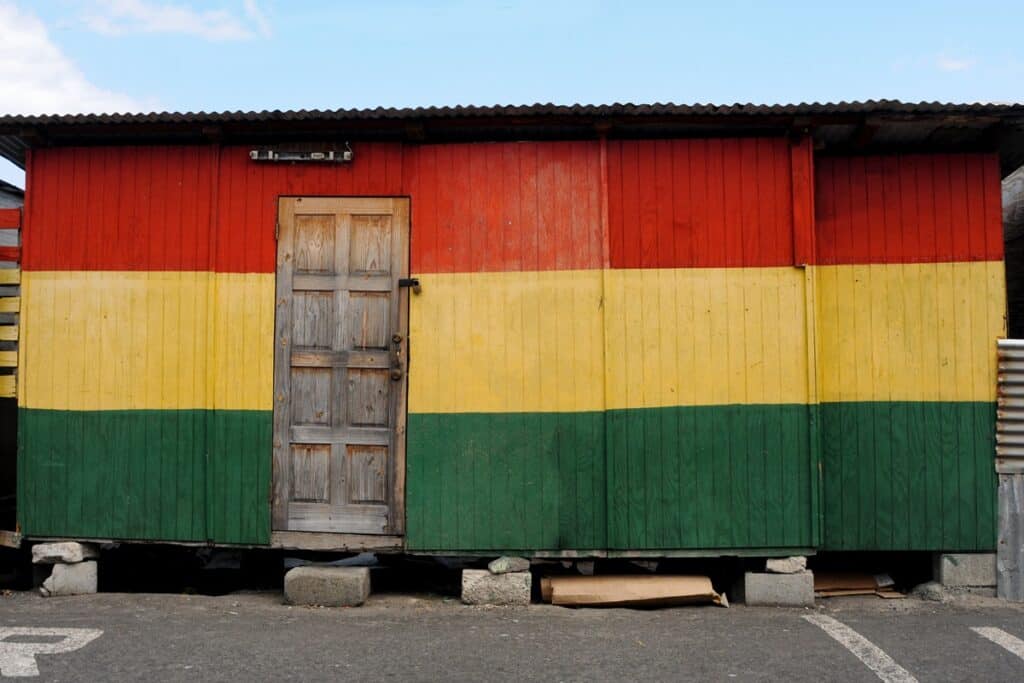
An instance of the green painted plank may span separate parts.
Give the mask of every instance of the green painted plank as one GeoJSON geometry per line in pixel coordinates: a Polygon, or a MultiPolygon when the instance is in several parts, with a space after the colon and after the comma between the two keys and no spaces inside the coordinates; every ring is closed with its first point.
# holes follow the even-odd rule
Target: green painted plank
{"type": "Polygon", "coordinates": [[[603,413],[519,413],[515,414],[409,414],[407,436],[407,546],[412,550],[500,550],[508,548],[550,550],[605,546],[603,413]],[[440,495],[445,489],[434,484],[437,480],[454,482],[454,496],[440,495]],[[434,509],[453,510],[455,514],[433,514],[434,509]]]}
{"type": "Polygon", "coordinates": [[[612,479],[624,471],[630,478],[626,485],[613,480],[608,488],[626,496],[626,500],[609,500],[609,506],[624,505],[633,511],[629,498],[654,495],[661,512],[638,522],[631,519],[623,525],[621,516],[609,515],[609,548],[618,550],[777,547],[798,547],[812,545],[810,491],[807,477],[798,477],[785,481],[775,478],[782,491],[769,497],[766,490],[770,465],[781,471],[810,470],[806,405],[732,405],[609,411],[609,471],[612,479]],[[695,473],[700,485],[690,489],[690,495],[667,495],[662,473],[668,469],[695,473]],[[792,516],[802,518],[789,523],[783,501],[792,498],[802,507],[792,516]],[[644,440],[630,438],[641,429],[644,440]],[[673,520],[692,520],[688,526],[673,520]],[[647,527],[653,533],[640,533],[647,527]],[[711,453],[710,464],[704,454],[711,453]]]}
{"type": "Polygon", "coordinates": [[[206,541],[257,544],[269,543],[269,504],[272,413],[259,411],[59,411],[20,408],[19,413],[19,520],[26,535],[108,538],[131,540],[206,541]],[[204,462],[208,457],[218,464],[209,487],[218,494],[208,499],[204,462]],[[207,518],[217,521],[208,527],[207,518]]]}
{"type": "Polygon", "coordinates": [[[995,404],[983,402],[912,403],[908,402],[827,403],[821,406],[824,478],[823,505],[825,532],[823,547],[827,550],[899,550],[992,551],[996,545],[996,481],[993,462],[995,404]]]}

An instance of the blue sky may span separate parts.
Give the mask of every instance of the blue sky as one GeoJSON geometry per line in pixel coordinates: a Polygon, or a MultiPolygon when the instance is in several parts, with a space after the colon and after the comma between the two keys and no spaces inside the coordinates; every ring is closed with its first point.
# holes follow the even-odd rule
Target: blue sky
{"type": "MultiPolygon", "coordinates": [[[[906,100],[1015,101],[1024,99],[1024,2],[859,2],[855,3],[519,1],[477,2],[331,2],[292,0],[223,0],[208,2],[177,0],[0,0],[0,111],[22,113],[123,109],[196,110],[315,108],[553,102],[782,102],[897,98],[906,100]]],[[[10,168],[0,167],[0,177],[19,179],[10,168]]]]}

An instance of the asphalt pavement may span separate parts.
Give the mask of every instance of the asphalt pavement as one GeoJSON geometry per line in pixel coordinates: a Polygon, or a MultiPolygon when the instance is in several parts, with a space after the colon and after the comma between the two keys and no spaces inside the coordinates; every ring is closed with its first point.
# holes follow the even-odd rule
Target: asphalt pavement
{"type": "Polygon", "coordinates": [[[0,669],[46,681],[435,680],[665,680],[1024,681],[1024,649],[1014,654],[1015,642],[1024,647],[1024,608],[991,600],[975,600],[966,604],[939,604],[910,599],[847,598],[823,600],[813,609],[689,607],[653,610],[597,609],[575,610],[545,605],[517,608],[467,607],[452,599],[429,596],[374,595],[366,606],[340,609],[283,606],[280,593],[243,593],[217,597],[162,594],[107,594],[45,599],[33,593],[16,592],[0,596],[0,669]],[[32,654],[48,648],[59,652],[32,654]]]}

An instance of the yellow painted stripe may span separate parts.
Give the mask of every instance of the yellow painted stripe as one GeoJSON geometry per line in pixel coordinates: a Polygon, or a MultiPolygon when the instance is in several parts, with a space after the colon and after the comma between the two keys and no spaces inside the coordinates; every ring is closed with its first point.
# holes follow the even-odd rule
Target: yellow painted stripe
{"type": "Polygon", "coordinates": [[[805,320],[805,283],[802,269],[784,268],[734,268],[615,270],[607,272],[606,313],[608,344],[608,407],[612,409],[703,405],[805,403],[808,399],[807,350],[805,320]]]}
{"type": "Polygon", "coordinates": [[[272,408],[274,275],[196,272],[30,272],[25,273],[21,291],[23,316],[21,405],[34,408],[78,410],[219,408],[268,410],[272,408]]]}
{"type": "Polygon", "coordinates": [[[19,311],[20,303],[20,297],[0,297],[0,313],[16,313],[19,311]]]}
{"type": "Polygon", "coordinates": [[[17,351],[0,351],[0,367],[17,367],[17,351]]]}
{"type": "Polygon", "coordinates": [[[0,398],[14,398],[16,395],[16,377],[13,375],[0,375],[0,398]]]}
{"type": "Polygon", "coordinates": [[[21,271],[17,268],[0,268],[0,285],[4,285],[19,284],[21,277],[21,271]]]}
{"type": "Polygon", "coordinates": [[[559,412],[601,410],[604,406],[602,282],[601,270],[509,272],[421,275],[422,293],[410,296],[410,327],[409,412],[559,412]]]}
{"type": "Polygon", "coordinates": [[[19,337],[19,326],[15,324],[16,325],[0,325],[0,341],[17,341],[19,337]]]}
{"type": "Polygon", "coordinates": [[[476,273],[421,276],[422,294],[411,296],[409,412],[558,412],[667,406],[742,403],[802,403],[807,401],[807,362],[803,271],[793,268],[691,269],[476,273]]]}
{"type": "Polygon", "coordinates": [[[991,401],[995,399],[996,377],[996,340],[1006,334],[1004,265],[1000,262],[943,263],[816,266],[820,401],[991,401]]]}

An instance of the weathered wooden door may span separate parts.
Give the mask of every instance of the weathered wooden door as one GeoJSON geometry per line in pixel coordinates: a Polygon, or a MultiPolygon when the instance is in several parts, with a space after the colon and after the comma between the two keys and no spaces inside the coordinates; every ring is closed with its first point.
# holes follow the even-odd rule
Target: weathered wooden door
{"type": "Polygon", "coordinates": [[[408,200],[387,198],[282,198],[279,202],[275,368],[273,529],[277,530],[377,534],[401,534],[404,527],[404,472],[408,293],[398,282],[408,274],[408,200]]]}

